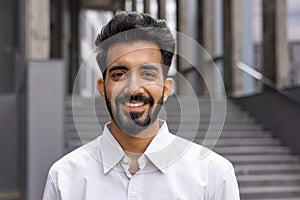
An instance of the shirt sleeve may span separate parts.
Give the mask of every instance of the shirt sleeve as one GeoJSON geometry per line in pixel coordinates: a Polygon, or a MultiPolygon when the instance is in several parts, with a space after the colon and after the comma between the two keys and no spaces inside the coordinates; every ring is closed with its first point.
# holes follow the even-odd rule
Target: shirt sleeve
{"type": "Polygon", "coordinates": [[[49,172],[47,179],[45,187],[43,196],[42,200],[61,200],[61,199],[58,194],[58,190],[56,185],[53,180],[51,175],[49,172]]]}
{"type": "Polygon", "coordinates": [[[216,189],[214,194],[210,200],[240,200],[239,190],[237,181],[233,167],[231,167],[229,171],[224,176],[216,189]]]}

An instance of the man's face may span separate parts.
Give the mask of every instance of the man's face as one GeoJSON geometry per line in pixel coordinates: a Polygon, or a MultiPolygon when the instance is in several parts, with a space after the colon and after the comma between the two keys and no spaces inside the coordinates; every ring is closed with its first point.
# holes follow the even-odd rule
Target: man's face
{"type": "Polygon", "coordinates": [[[104,82],[101,78],[98,82],[98,88],[101,94],[105,98],[108,109],[113,120],[119,129],[130,135],[136,135],[147,128],[154,123],[158,123],[157,119],[161,106],[169,95],[173,86],[172,78],[164,80],[163,76],[161,52],[160,51],[155,43],[143,41],[136,41],[138,42],[122,43],[117,43],[111,46],[108,51],[107,58],[106,78],[104,82]]]}

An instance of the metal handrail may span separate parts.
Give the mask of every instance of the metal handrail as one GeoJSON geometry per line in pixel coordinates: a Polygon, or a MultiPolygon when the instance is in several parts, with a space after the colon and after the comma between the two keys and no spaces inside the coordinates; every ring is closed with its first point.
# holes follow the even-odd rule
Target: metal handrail
{"type": "MultiPolygon", "coordinates": [[[[259,81],[272,90],[284,97],[291,102],[292,102],[298,106],[300,109],[300,101],[287,93],[286,90],[279,88],[278,87],[275,83],[266,77],[260,72],[256,70],[248,65],[241,61],[236,61],[238,62],[233,62],[233,66],[241,70],[249,75],[255,79],[259,81]]],[[[210,62],[212,61],[215,62],[224,61],[224,57],[222,56],[216,56],[218,57],[214,57],[210,62]]],[[[185,70],[184,71],[185,74],[189,73],[195,70],[195,68],[194,67],[190,67],[185,70]]]]}
{"type": "MultiPolygon", "coordinates": [[[[266,77],[260,72],[256,70],[248,65],[241,61],[236,61],[238,62],[233,62],[233,66],[236,67],[249,75],[255,79],[263,83],[263,84],[271,89],[285,98],[291,102],[292,102],[295,104],[300,108],[300,101],[287,93],[286,90],[279,88],[278,87],[275,83],[266,77]]],[[[216,61],[219,60],[223,60],[223,57],[217,57],[212,60],[216,61]]]]}
{"type": "Polygon", "coordinates": [[[266,77],[260,72],[256,70],[248,65],[241,61],[234,62],[234,66],[243,71],[252,77],[261,82],[265,85],[272,89],[272,90],[276,90],[276,91],[280,92],[280,90],[277,86],[276,84],[266,77]]]}

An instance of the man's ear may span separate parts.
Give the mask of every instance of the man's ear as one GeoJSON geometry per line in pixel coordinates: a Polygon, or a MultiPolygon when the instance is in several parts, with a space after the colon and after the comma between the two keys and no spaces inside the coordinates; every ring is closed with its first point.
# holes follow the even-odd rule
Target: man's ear
{"type": "Polygon", "coordinates": [[[105,90],[104,86],[105,88],[104,83],[105,81],[101,78],[97,80],[97,89],[100,94],[103,100],[104,98],[105,100],[105,90]]]}
{"type": "Polygon", "coordinates": [[[172,78],[166,78],[165,82],[164,91],[164,102],[165,102],[171,93],[172,93],[174,85],[174,82],[172,78]]]}

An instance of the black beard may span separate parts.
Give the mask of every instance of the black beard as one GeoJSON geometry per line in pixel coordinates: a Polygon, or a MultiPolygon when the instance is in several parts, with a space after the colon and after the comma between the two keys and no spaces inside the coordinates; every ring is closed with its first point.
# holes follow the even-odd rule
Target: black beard
{"type": "MultiPolygon", "coordinates": [[[[107,98],[106,99],[106,105],[113,121],[116,123],[117,127],[125,133],[132,136],[136,136],[137,135],[141,132],[146,129],[158,118],[159,112],[163,104],[163,101],[164,93],[163,91],[162,95],[157,104],[156,107],[152,107],[154,106],[154,101],[152,97],[146,97],[141,95],[137,95],[133,96],[128,95],[120,97],[117,97],[115,101],[116,109],[114,112],[112,109],[111,101],[107,98]],[[147,116],[148,117],[144,120],[140,120],[140,118],[145,113],[143,112],[129,112],[125,113],[125,118],[132,119],[129,121],[124,120],[120,114],[120,110],[119,105],[124,102],[129,101],[129,100],[133,100],[145,102],[150,104],[150,107],[147,116]]],[[[106,88],[105,91],[104,89],[106,98],[107,96],[106,92],[106,88]]]]}

